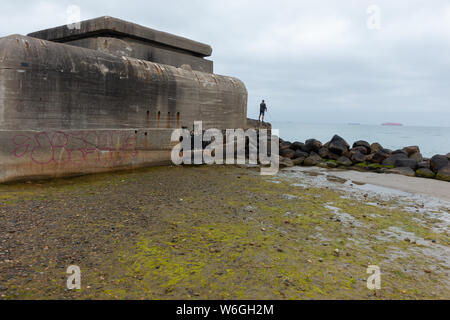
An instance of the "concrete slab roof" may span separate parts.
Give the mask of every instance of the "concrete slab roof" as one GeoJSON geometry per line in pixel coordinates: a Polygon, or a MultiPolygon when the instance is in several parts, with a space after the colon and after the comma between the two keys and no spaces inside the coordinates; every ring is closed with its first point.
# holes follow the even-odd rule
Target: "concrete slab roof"
{"type": "Polygon", "coordinates": [[[182,37],[148,28],[137,24],[111,17],[105,16],[80,22],[80,28],[70,28],[66,25],[39,31],[28,34],[28,36],[56,42],[67,42],[79,39],[100,36],[127,37],[137,39],[157,45],[173,48],[179,50],[187,51],[197,56],[204,57],[210,56],[212,52],[211,46],[192,40],[182,37]]]}

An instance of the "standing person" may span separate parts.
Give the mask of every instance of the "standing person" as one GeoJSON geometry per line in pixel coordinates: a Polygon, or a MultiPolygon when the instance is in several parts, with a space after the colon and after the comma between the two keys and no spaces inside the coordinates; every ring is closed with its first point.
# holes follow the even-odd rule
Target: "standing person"
{"type": "Polygon", "coordinates": [[[260,113],[258,121],[261,121],[261,115],[262,117],[262,122],[264,122],[264,116],[266,111],[267,113],[267,108],[264,100],[262,100],[262,103],[260,105],[260,113]]]}

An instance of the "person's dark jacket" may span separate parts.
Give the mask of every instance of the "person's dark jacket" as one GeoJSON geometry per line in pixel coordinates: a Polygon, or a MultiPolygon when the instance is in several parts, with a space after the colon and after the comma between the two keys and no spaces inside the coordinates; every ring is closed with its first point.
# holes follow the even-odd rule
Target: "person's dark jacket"
{"type": "Polygon", "coordinates": [[[260,106],[260,113],[265,113],[267,110],[266,104],[265,103],[261,103],[260,106]]]}

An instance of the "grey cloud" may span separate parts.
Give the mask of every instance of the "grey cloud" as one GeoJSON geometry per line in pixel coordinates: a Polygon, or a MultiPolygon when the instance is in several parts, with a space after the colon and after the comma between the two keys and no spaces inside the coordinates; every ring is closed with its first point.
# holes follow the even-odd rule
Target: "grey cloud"
{"type": "Polygon", "coordinates": [[[377,124],[384,121],[394,121],[409,124],[450,126],[450,54],[450,6],[447,1],[439,0],[426,2],[417,0],[381,1],[352,0],[342,1],[286,1],[199,1],[88,1],[19,1],[4,3],[0,15],[0,36],[16,33],[25,33],[65,23],[65,10],[69,4],[80,5],[83,20],[104,15],[113,16],[210,44],[214,48],[213,57],[216,73],[236,76],[246,83],[249,93],[249,116],[257,116],[259,101],[263,98],[267,100],[272,119],[323,122],[356,122],[377,124]],[[371,31],[366,28],[366,10],[369,4],[377,4],[381,10],[381,31],[371,31]]]}

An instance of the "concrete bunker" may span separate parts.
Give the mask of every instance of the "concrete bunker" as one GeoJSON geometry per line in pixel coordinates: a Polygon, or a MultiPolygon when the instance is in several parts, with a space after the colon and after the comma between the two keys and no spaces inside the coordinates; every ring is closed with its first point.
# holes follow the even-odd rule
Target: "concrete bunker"
{"type": "Polygon", "coordinates": [[[239,79],[213,74],[213,62],[204,58],[212,54],[211,47],[201,43],[110,17],[103,17],[82,22],[79,29],[73,29],[63,26],[31,33],[27,36],[15,35],[0,38],[0,182],[28,179],[57,177],[140,167],[168,163],[173,144],[169,139],[174,128],[193,128],[194,121],[202,121],[204,129],[215,128],[220,130],[247,127],[247,89],[239,79]]]}
{"type": "Polygon", "coordinates": [[[222,130],[232,128],[243,128],[247,126],[247,89],[239,79],[213,74],[213,62],[204,58],[212,54],[211,47],[201,43],[110,17],[103,17],[82,22],[79,29],[73,29],[63,26],[31,33],[27,36],[15,35],[0,38],[0,182],[24,179],[55,177],[131,168],[168,163],[172,146],[170,139],[173,128],[193,128],[194,121],[203,121],[203,129],[214,128],[222,130]]]}

